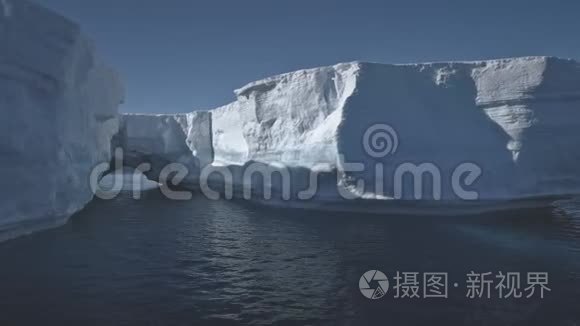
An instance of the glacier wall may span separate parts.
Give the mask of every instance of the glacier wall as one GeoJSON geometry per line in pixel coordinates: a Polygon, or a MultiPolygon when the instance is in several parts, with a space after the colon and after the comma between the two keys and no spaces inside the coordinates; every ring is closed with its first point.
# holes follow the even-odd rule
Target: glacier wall
{"type": "Polygon", "coordinates": [[[123,90],[116,73],[100,62],[94,53],[93,45],[82,34],[78,25],[50,11],[26,1],[4,0],[1,7],[0,22],[0,105],[4,118],[0,120],[0,177],[3,187],[0,199],[0,239],[11,237],[37,229],[63,224],[68,217],[83,207],[93,196],[89,183],[90,170],[98,163],[111,160],[111,139],[118,131],[117,108],[123,98],[123,90]]]}
{"type": "Polygon", "coordinates": [[[319,162],[336,162],[337,147],[335,134],[342,119],[342,109],[347,99],[352,95],[356,88],[358,64],[340,64],[335,66],[294,72],[252,83],[235,91],[238,100],[228,105],[212,110],[213,143],[216,161],[220,163],[243,164],[250,160],[266,162],[284,162],[285,164],[308,167],[319,162]]]}
{"type": "MultiPolygon", "coordinates": [[[[525,57],[487,61],[394,65],[355,62],[293,72],[254,82],[235,91],[237,101],[205,113],[210,119],[203,120],[204,130],[211,130],[211,139],[200,137],[213,156],[195,154],[211,166],[227,167],[233,174],[234,185],[243,185],[242,174],[250,165],[284,165],[291,173],[293,194],[308,185],[309,171],[321,171],[322,180],[318,198],[339,199],[338,192],[345,191],[357,197],[371,199],[415,199],[414,178],[402,178],[402,189],[397,193],[395,178],[398,168],[407,163],[418,165],[428,163],[437,168],[441,175],[441,200],[460,201],[452,185],[453,171],[463,163],[473,163],[481,169],[481,176],[468,187],[481,200],[504,200],[580,193],[580,133],[576,131],[580,123],[580,66],[576,61],[547,57],[525,57]],[[364,138],[367,131],[376,124],[387,124],[396,132],[397,150],[382,157],[369,155],[364,138]],[[347,169],[348,163],[359,163],[365,166],[364,172],[347,169]],[[361,179],[367,186],[359,190],[355,187],[361,179]],[[379,176],[374,168],[379,164],[384,168],[379,176]],[[377,180],[382,180],[380,193],[376,191],[377,180]]],[[[192,156],[192,149],[187,146],[193,127],[170,128],[190,131],[179,133],[180,153],[169,156],[192,156]]],[[[148,124],[138,122],[140,116],[124,116],[128,121],[134,120],[134,129],[151,130],[148,124]]],[[[148,116],[152,120],[184,120],[179,116],[148,116]]],[[[271,187],[279,190],[281,185],[274,182],[271,187]]],[[[157,144],[149,149],[156,153],[157,144]]]]}
{"type": "Polygon", "coordinates": [[[187,167],[187,174],[184,182],[193,188],[197,182],[201,168],[213,162],[213,148],[211,142],[211,114],[207,112],[193,112],[188,114],[164,115],[126,114],[120,116],[120,130],[116,140],[117,144],[122,150],[122,164],[129,167],[138,168],[151,180],[157,180],[165,167],[173,163],[177,163],[187,167]]]}
{"type": "Polygon", "coordinates": [[[236,197],[249,188],[258,197],[269,191],[275,192],[274,204],[289,186],[289,198],[296,200],[337,203],[346,197],[367,200],[381,207],[386,201],[404,208],[408,199],[416,206],[417,187],[422,199],[461,203],[454,185],[457,168],[468,162],[482,173],[468,183],[468,188],[478,201],[505,201],[580,193],[580,125],[580,64],[574,61],[549,57],[530,57],[482,61],[397,65],[355,62],[287,73],[251,83],[235,91],[237,101],[213,110],[171,115],[117,114],[117,108],[125,96],[117,74],[99,60],[92,45],[75,23],[25,0],[2,0],[0,7],[0,105],[5,112],[5,119],[0,120],[0,177],[4,185],[0,199],[0,240],[63,223],[94,197],[89,182],[94,166],[114,159],[113,148],[121,147],[124,165],[135,167],[150,163],[145,175],[158,181],[168,165],[177,163],[187,168],[183,186],[204,191],[203,180],[207,179],[207,187],[226,192],[231,187],[236,197]],[[397,179],[399,168],[409,164],[419,173],[426,163],[438,170],[438,178],[420,174],[397,179]],[[366,138],[375,126],[389,126],[392,139],[366,138]],[[386,147],[393,150],[378,156],[373,150],[386,147]],[[440,194],[428,193],[440,183],[440,194]],[[273,178],[266,180],[259,175],[270,174],[273,178]]]}

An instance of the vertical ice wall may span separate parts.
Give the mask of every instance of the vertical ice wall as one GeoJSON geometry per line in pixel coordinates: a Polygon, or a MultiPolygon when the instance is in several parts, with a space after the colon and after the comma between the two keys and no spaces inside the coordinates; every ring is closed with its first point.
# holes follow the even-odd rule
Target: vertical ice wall
{"type": "Polygon", "coordinates": [[[92,44],[81,34],[79,26],[52,12],[26,1],[3,0],[1,8],[4,14],[0,16],[0,109],[3,117],[0,121],[0,178],[2,185],[0,200],[0,237],[9,237],[38,228],[61,224],[71,215],[82,208],[93,197],[89,185],[89,176],[93,165],[110,160],[110,139],[118,130],[117,108],[123,97],[123,91],[116,73],[101,63],[95,56],[92,44]]]}
{"type": "MultiPolygon", "coordinates": [[[[479,199],[499,200],[576,193],[580,192],[580,132],[580,66],[576,61],[545,57],[526,57],[476,62],[396,65],[355,62],[293,72],[251,83],[236,91],[237,101],[205,113],[203,123],[178,123],[191,120],[184,115],[152,117],[126,116],[133,120],[134,138],[155,138],[159,143],[161,135],[179,130],[180,155],[204,160],[204,166],[209,164],[229,167],[234,176],[234,183],[241,186],[244,170],[254,163],[286,166],[292,173],[292,186],[307,187],[308,171],[325,169],[328,174],[337,173],[337,177],[322,184],[321,197],[336,196],[336,187],[353,188],[361,179],[368,187],[355,190],[352,195],[368,198],[416,199],[416,179],[424,176],[404,176],[399,184],[399,167],[410,164],[416,167],[426,163],[436,170],[439,180],[429,179],[422,184],[425,199],[436,199],[431,188],[439,187],[441,200],[462,200],[453,185],[455,173],[464,163],[475,164],[482,174],[468,189],[477,192],[479,199]],[[372,147],[365,135],[376,125],[392,126],[398,147],[392,152],[376,156],[372,147]],[[350,171],[345,163],[364,164],[364,171],[350,171]],[[195,130],[211,131],[211,136],[194,134],[195,130]],[[380,178],[383,184],[380,194],[375,186],[380,178]],[[380,163],[383,175],[377,175],[375,168],[380,163]],[[194,148],[203,143],[204,152],[194,148]],[[138,136],[138,132],[158,131],[138,136]]],[[[166,145],[177,140],[170,137],[160,142],[166,145]]],[[[151,146],[150,151],[168,154],[151,146]]]]}
{"type": "Polygon", "coordinates": [[[159,181],[159,176],[163,169],[170,164],[177,163],[187,168],[187,177],[185,183],[194,184],[197,180],[201,168],[213,162],[213,148],[211,144],[211,112],[199,112],[170,115],[125,114],[121,115],[121,124],[118,140],[118,144],[122,150],[123,164],[131,167],[148,169],[144,172],[151,180],[159,181]],[[144,163],[150,166],[139,166],[144,163]]]}

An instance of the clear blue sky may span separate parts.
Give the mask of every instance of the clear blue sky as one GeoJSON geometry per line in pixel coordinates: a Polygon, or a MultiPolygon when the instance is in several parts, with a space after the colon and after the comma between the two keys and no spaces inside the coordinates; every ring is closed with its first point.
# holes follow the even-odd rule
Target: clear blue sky
{"type": "Polygon", "coordinates": [[[120,110],[127,112],[183,112],[220,106],[234,100],[232,91],[248,82],[272,75],[298,69],[356,60],[391,63],[478,59],[532,55],[549,55],[580,59],[580,1],[488,0],[475,1],[415,0],[401,1],[259,0],[206,0],[38,0],[43,4],[80,23],[85,31],[96,43],[100,54],[122,74],[127,91],[127,102],[120,110]]]}

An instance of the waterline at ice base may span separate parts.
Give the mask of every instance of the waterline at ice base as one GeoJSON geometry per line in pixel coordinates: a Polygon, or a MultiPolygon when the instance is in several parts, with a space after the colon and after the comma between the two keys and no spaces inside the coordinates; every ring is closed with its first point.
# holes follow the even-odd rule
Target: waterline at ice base
{"type": "Polygon", "coordinates": [[[477,62],[394,65],[355,62],[289,73],[252,83],[235,91],[238,101],[210,111],[175,115],[122,114],[119,146],[132,167],[144,162],[152,163],[153,168],[145,174],[158,181],[163,167],[174,161],[187,167],[183,183],[194,189],[208,189],[205,195],[218,198],[241,197],[269,204],[325,208],[349,206],[349,201],[366,202],[359,209],[404,211],[416,208],[426,213],[437,207],[457,211],[470,208],[490,210],[518,205],[546,205],[555,197],[578,193],[579,171],[574,162],[578,161],[575,111],[580,99],[580,67],[575,61],[544,57],[528,57],[477,62]],[[212,190],[220,190],[221,196],[214,195],[212,190]]]}
{"type": "Polygon", "coordinates": [[[237,101],[215,109],[175,115],[118,114],[118,106],[123,100],[122,78],[99,60],[92,45],[73,22],[27,1],[9,1],[11,5],[0,17],[1,96],[7,118],[0,121],[1,178],[4,186],[0,204],[0,229],[4,239],[44,228],[60,225],[89,202],[96,192],[94,181],[115,168],[138,167],[152,180],[189,190],[192,196],[212,196],[219,200],[246,199],[263,204],[302,208],[373,211],[378,213],[418,211],[427,214],[503,209],[515,206],[546,206],[556,199],[580,193],[580,110],[580,65],[572,60],[547,57],[528,57],[470,62],[451,62],[401,65],[355,62],[293,72],[253,82],[235,91],[237,101]]]}

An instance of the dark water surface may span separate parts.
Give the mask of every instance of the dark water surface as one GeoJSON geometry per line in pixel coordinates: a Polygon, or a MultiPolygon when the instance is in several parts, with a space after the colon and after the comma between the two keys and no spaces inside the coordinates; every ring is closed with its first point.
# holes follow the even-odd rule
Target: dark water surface
{"type": "Polygon", "coordinates": [[[129,192],[112,201],[95,201],[63,227],[0,244],[0,325],[182,325],[251,323],[258,324],[302,324],[461,325],[580,325],[580,202],[562,202],[555,208],[516,211],[454,218],[385,216],[257,207],[240,202],[212,201],[199,197],[185,203],[167,200],[156,190],[146,193],[140,201],[132,199],[129,192]],[[550,290],[543,298],[500,299],[492,288],[491,299],[467,299],[467,273],[472,272],[520,272],[525,284],[527,272],[548,272],[550,290]],[[394,276],[398,272],[449,272],[449,299],[394,298],[394,276]],[[365,299],[359,290],[359,280],[364,271],[379,269],[390,278],[391,287],[384,298],[377,300],[365,299]]]}

